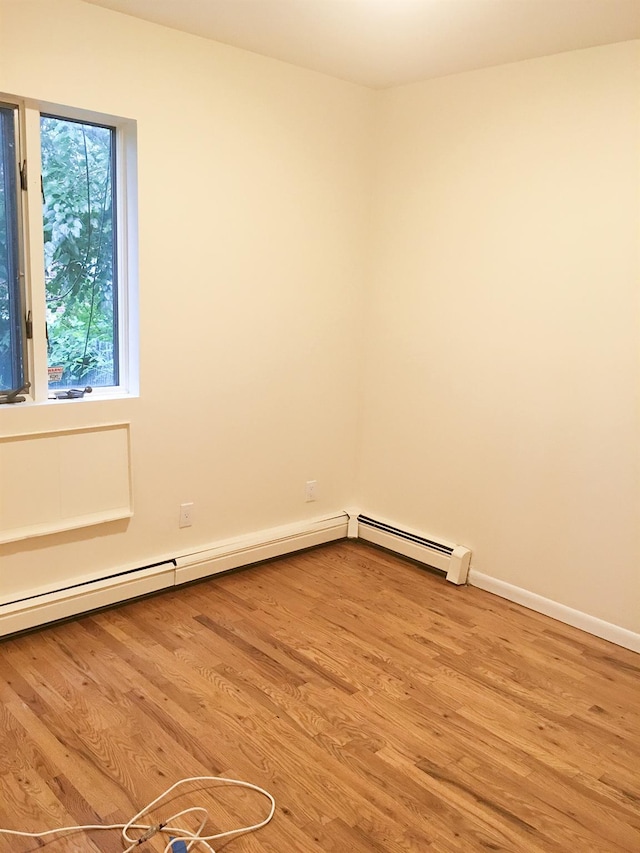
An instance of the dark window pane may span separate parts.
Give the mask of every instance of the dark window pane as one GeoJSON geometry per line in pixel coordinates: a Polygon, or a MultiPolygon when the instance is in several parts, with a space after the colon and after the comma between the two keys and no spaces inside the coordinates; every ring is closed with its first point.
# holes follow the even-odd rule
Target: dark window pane
{"type": "Polygon", "coordinates": [[[16,389],[24,384],[21,293],[19,271],[19,247],[18,176],[16,146],[16,108],[0,106],[0,314],[0,390],[16,389]]]}
{"type": "Polygon", "coordinates": [[[42,168],[44,201],[43,210],[46,297],[47,305],[49,385],[54,389],[79,385],[110,386],[118,384],[118,345],[114,163],[115,159],[115,129],[43,115],[41,121],[42,168]]]}

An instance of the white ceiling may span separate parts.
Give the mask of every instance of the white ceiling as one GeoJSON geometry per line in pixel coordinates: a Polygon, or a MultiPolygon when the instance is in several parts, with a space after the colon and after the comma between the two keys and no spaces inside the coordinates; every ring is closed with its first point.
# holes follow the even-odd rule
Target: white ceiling
{"type": "Polygon", "coordinates": [[[640,0],[84,0],[90,3],[371,87],[382,88],[434,77],[581,48],[640,38],[640,0]]]}

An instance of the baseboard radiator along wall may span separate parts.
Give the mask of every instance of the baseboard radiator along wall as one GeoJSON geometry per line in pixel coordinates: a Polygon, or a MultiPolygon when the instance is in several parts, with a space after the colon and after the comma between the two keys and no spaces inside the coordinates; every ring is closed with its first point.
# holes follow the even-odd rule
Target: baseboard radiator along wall
{"type": "Polygon", "coordinates": [[[357,510],[349,510],[349,537],[362,539],[419,562],[444,573],[448,581],[458,585],[466,584],[471,556],[471,551],[466,547],[429,537],[415,530],[401,528],[386,520],[362,513],[357,510]]]}
{"type": "Polygon", "coordinates": [[[97,579],[80,581],[62,588],[48,591],[32,590],[24,597],[0,604],[0,636],[5,636],[64,619],[174,586],[175,560],[167,560],[148,566],[117,571],[110,575],[97,579]]]}
{"type": "Polygon", "coordinates": [[[348,517],[345,512],[304,522],[270,529],[247,535],[221,541],[206,549],[176,557],[163,557],[146,566],[120,568],[104,577],[81,578],[73,584],[57,589],[31,589],[17,599],[0,603],[0,637],[16,633],[199,579],[336,540],[347,538],[348,517]]]}
{"type": "Polygon", "coordinates": [[[176,584],[188,582],[302,550],[318,545],[345,538],[347,534],[348,516],[341,512],[339,515],[324,517],[306,522],[284,526],[236,538],[222,541],[211,548],[193,553],[176,559],[176,584]]]}
{"type": "Polygon", "coordinates": [[[356,509],[303,522],[265,530],[214,543],[211,547],[183,555],[163,557],[146,566],[120,568],[106,576],[81,578],[74,583],[60,588],[31,589],[18,599],[0,603],[0,636],[5,636],[210,576],[348,537],[359,538],[425,564],[440,571],[455,584],[465,584],[471,553],[466,548],[428,538],[415,531],[401,529],[386,521],[362,514],[356,509]]]}

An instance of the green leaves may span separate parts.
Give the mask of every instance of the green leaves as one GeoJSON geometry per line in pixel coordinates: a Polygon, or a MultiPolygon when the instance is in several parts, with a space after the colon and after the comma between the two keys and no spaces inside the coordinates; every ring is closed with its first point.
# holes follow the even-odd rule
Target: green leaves
{"type": "Polygon", "coordinates": [[[45,274],[50,366],[65,366],[65,373],[59,387],[86,380],[90,371],[100,370],[104,375],[102,380],[93,378],[91,384],[116,384],[117,368],[114,357],[117,333],[116,300],[113,172],[115,131],[111,128],[77,122],[50,116],[41,116],[41,129],[43,189],[43,227],[45,246],[45,274]]]}
{"type": "Polygon", "coordinates": [[[16,107],[0,105],[0,390],[10,389],[23,383],[22,342],[19,321],[19,245],[18,184],[15,131],[16,121],[16,107]]]}

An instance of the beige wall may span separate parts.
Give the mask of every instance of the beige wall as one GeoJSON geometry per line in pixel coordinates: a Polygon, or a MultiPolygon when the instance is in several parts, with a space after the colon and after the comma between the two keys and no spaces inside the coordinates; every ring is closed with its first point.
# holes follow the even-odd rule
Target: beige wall
{"type": "Polygon", "coordinates": [[[0,90],[138,119],[140,211],[141,398],[0,411],[3,435],[125,420],[133,424],[134,519],[0,547],[2,597],[32,586],[194,550],[223,538],[334,511],[356,501],[367,510],[473,548],[475,569],[629,629],[640,632],[639,459],[639,55],[638,42],[617,45],[479,71],[378,93],[70,0],[0,0],[0,90]],[[178,504],[186,499],[196,502],[197,524],[186,531],[177,529],[178,504]],[[304,504],[303,482],[318,479],[321,500],[304,504]]]}
{"type": "Polygon", "coordinates": [[[377,214],[367,328],[365,390],[358,494],[361,505],[393,520],[470,546],[474,569],[634,631],[640,631],[639,324],[640,59],[638,42],[571,53],[439,79],[380,94],[377,214]]]}
{"type": "Polygon", "coordinates": [[[358,307],[361,301],[366,215],[363,198],[370,183],[367,154],[373,93],[356,86],[70,0],[0,1],[0,91],[138,119],[139,169],[141,398],[132,400],[24,407],[0,411],[0,429],[5,434],[124,420],[132,421],[134,519],[0,547],[2,597],[56,578],[72,578],[90,571],[149,562],[158,556],[187,553],[221,539],[336,511],[353,501],[357,376],[350,368],[360,348],[358,307]],[[178,530],[178,506],[185,499],[196,503],[196,523],[191,529],[178,530]],[[321,499],[304,503],[304,483],[317,478],[321,499]]]}

